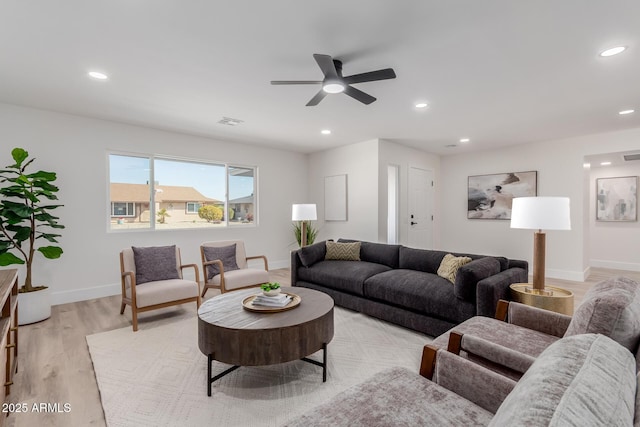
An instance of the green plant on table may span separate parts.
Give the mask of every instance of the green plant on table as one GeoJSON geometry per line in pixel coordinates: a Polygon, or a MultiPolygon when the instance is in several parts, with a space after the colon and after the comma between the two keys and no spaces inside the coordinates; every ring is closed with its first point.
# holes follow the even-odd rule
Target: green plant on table
{"type": "Polygon", "coordinates": [[[32,268],[36,251],[40,252],[45,258],[52,259],[59,258],[64,251],[59,246],[49,245],[37,247],[37,243],[45,240],[52,243],[58,243],[57,239],[61,235],[52,233],[51,229],[62,229],[66,227],[58,223],[58,217],[52,215],[50,211],[64,205],[56,204],[48,204],[47,200],[58,200],[56,194],[60,189],[51,183],[56,180],[56,173],[43,171],[27,173],[26,169],[35,159],[28,159],[29,153],[21,148],[14,148],[11,153],[15,163],[0,170],[0,267],[15,264],[26,264],[26,275],[24,284],[19,292],[32,292],[46,287],[32,287],[32,268]]]}
{"type": "Polygon", "coordinates": [[[263,284],[260,286],[263,291],[268,292],[272,290],[278,289],[282,286],[279,283],[275,282],[271,282],[263,284]]]}

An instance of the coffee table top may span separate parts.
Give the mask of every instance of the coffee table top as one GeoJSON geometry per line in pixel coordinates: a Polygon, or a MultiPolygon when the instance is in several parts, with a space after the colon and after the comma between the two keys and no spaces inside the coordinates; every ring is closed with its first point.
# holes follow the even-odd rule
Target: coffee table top
{"type": "Polygon", "coordinates": [[[198,344],[202,353],[220,362],[243,366],[256,366],[282,363],[302,358],[323,348],[330,342],[334,333],[333,316],[334,300],[329,296],[321,292],[301,287],[282,287],[283,292],[293,293],[302,297],[299,306],[289,310],[269,313],[248,311],[243,308],[242,301],[249,296],[262,292],[258,288],[229,292],[212,298],[203,303],[198,311],[198,344]]]}
{"type": "Polygon", "coordinates": [[[282,292],[293,293],[301,297],[301,303],[296,307],[286,311],[271,313],[253,312],[246,310],[242,307],[242,301],[249,296],[261,293],[259,288],[228,292],[212,298],[204,302],[198,310],[198,317],[203,321],[219,328],[251,330],[259,330],[292,326],[307,322],[323,316],[333,308],[334,302],[330,296],[321,292],[301,287],[282,287],[282,292]]]}

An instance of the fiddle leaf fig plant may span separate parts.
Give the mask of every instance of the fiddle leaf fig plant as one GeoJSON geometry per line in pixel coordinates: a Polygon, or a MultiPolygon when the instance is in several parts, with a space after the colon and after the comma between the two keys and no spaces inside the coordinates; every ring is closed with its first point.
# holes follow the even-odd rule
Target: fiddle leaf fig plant
{"type": "Polygon", "coordinates": [[[53,231],[66,228],[58,222],[59,218],[49,212],[64,205],[48,203],[59,199],[56,195],[60,188],[52,184],[56,179],[56,173],[43,171],[27,172],[28,168],[36,158],[29,158],[28,152],[21,148],[15,148],[10,152],[15,163],[0,170],[0,266],[6,266],[14,264],[26,265],[26,275],[24,285],[20,288],[20,292],[29,292],[45,288],[46,286],[34,287],[32,283],[32,268],[36,252],[40,252],[45,258],[52,259],[59,258],[63,252],[62,248],[48,243],[58,243],[57,238],[61,236],[53,231]],[[40,241],[45,243],[39,246],[40,241]]]}

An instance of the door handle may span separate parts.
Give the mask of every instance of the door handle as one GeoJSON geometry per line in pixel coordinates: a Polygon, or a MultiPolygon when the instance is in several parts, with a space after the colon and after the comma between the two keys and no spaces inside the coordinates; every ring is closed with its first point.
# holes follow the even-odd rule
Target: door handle
{"type": "Polygon", "coordinates": [[[412,221],[411,220],[410,225],[416,225],[419,223],[412,221]]]}

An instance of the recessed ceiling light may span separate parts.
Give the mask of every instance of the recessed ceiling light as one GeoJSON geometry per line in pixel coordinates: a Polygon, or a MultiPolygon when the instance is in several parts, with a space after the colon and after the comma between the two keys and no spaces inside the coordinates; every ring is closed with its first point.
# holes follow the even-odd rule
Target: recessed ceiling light
{"type": "Polygon", "coordinates": [[[583,166],[585,168],[590,168],[591,164],[589,163],[584,163],[583,166]]]}
{"type": "Polygon", "coordinates": [[[416,102],[415,107],[420,109],[425,108],[429,105],[428,104],[423,102],[419,102],[421,103],[417,103],[416,102]]]}
{"type": "Polygon", "coordinates": [[[633,109],[629,109],[627,110],[623,110],[618,113],[621,115],[625,115],[630,114],[635,112],[635,110],[633,109]]]}
{"type": "Polygon", "coordinates": [[[455,144],[449,144],[444,146],[447,148],[454,148],[458,146],[455,144]]]}
{"type": "Polygon", "coordinates": [[[325,135],[329,135],[331,134],[331,130],[327,129],[323,129],[325,130],[321,130],[321,134],[325,135]]]}
{"type": "Polygon", "coordinates": [[[90,71],[92,72],[88,72],[88,75],[93,78],[99,80],[104,80],[108,79],[108,76],[105,74],[100,72],[94,71],[90,71]]]}
{"type": "Polygon", "coordinates": [[[468,138],[461,138],[459,141],[462,143],[466,143],[470,142],[470,139],[468,138]]]}
{"type": "Polygon", "coordinates": [[[606,166],[611,165],[611,162],[609,161],[605,161],[607,162],[601,162],[600,165],[602,166],[606,166]]]}
{"type": "Polygon", "coordinates": [[[607,57],[611,56],[616,55],[626,50],[626,46],[618,46],[602,51],[600,54],[601,57],[607,57]]]}

